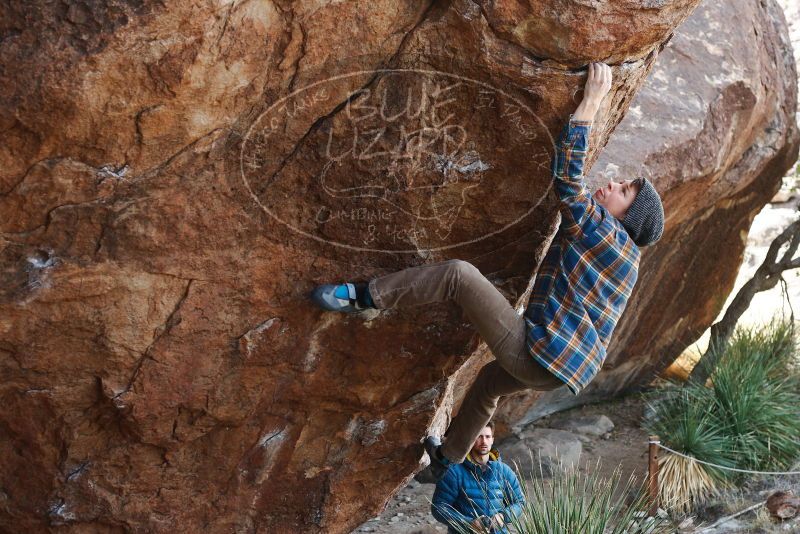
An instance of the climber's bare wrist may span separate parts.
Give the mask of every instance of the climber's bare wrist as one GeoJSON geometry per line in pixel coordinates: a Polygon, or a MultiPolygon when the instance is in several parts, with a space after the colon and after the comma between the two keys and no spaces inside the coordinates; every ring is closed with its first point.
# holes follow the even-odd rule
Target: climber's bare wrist
{"type": "Polygon", "coordinates": [[[582,121],[593,121],[596,114],[599,109],[602,98],[596,98],[590,97],[584,99],[572,115],[573,120],[582,121]]]}

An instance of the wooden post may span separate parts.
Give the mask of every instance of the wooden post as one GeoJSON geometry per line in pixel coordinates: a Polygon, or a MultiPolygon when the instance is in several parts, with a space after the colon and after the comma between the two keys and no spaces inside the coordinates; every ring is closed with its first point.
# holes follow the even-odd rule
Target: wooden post
{"type": "Polygon", "coordinates": [[[650,501],[649,516],[653,517],[657,515],[659,506],[658,473],[658,446],[655,442],[660,442],[659,437],[655,435],[650,435],[649,440],[648,469],[649,497],[650,501]]]}

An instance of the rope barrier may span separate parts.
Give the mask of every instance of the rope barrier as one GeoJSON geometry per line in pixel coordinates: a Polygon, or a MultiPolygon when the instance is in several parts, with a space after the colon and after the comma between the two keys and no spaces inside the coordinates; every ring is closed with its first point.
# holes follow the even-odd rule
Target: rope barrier
{"type": "Polygon", "coordinates": [[[800,475],[800,471],[789,471],[785,472],[767,471],[757,471],[723,466],[695,458],[679,452],[664,445],[659,441],[651,440],[648,444],[653,444],[665,450],[677,455],[704,465],[721,469],[743,473],[761,475],[800,475]]]}

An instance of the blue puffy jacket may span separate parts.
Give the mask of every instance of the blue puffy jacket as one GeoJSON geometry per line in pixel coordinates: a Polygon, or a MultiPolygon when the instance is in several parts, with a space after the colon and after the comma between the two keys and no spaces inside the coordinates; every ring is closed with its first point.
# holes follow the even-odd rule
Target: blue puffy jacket
{"type": "MultiPolygon", "coordinates": [[[[518,480],[512,469],[501,461],[496,451],[492,451],[485,471],[469,457],[461,464],[452,465],[444,476],[437,484],[432,501],[431,510],[434,517],[439,521],[448,525],[449,533],[468,532],[463,525],[460,531],[454,526],[469,523],[482,514],[490,517],[502,512],[506,524],[521,513],[524,497],[518,480]]],[[[509,532],[505,528],[494,532],[505,533],[509,532]]]]}

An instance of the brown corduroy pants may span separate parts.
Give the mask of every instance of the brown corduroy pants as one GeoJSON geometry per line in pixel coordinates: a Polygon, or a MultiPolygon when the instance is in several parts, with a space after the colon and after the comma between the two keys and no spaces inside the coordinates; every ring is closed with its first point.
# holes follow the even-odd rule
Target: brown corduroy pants
{"type": "Polygon", "coordinates": [[[441,452],[451,461],[461,463],[471,449],[477,436],[491,418],[496,408],[499,398],[525,389],[551,390],[563,385],[562,381],[539,364],[528,352],[526,345],[526,327],[524,319],[495,287],[470,263],[460,260],[448,260],[432,264],[409,268],[374,279],[369,282],[369,290],[375,305],[380,309],[399,308],[452,300],[460,305],[464,313],[475,327],[495,357],[495,360],[485,365],[468,391],[456,416],[451,422],[441,452]]]}

